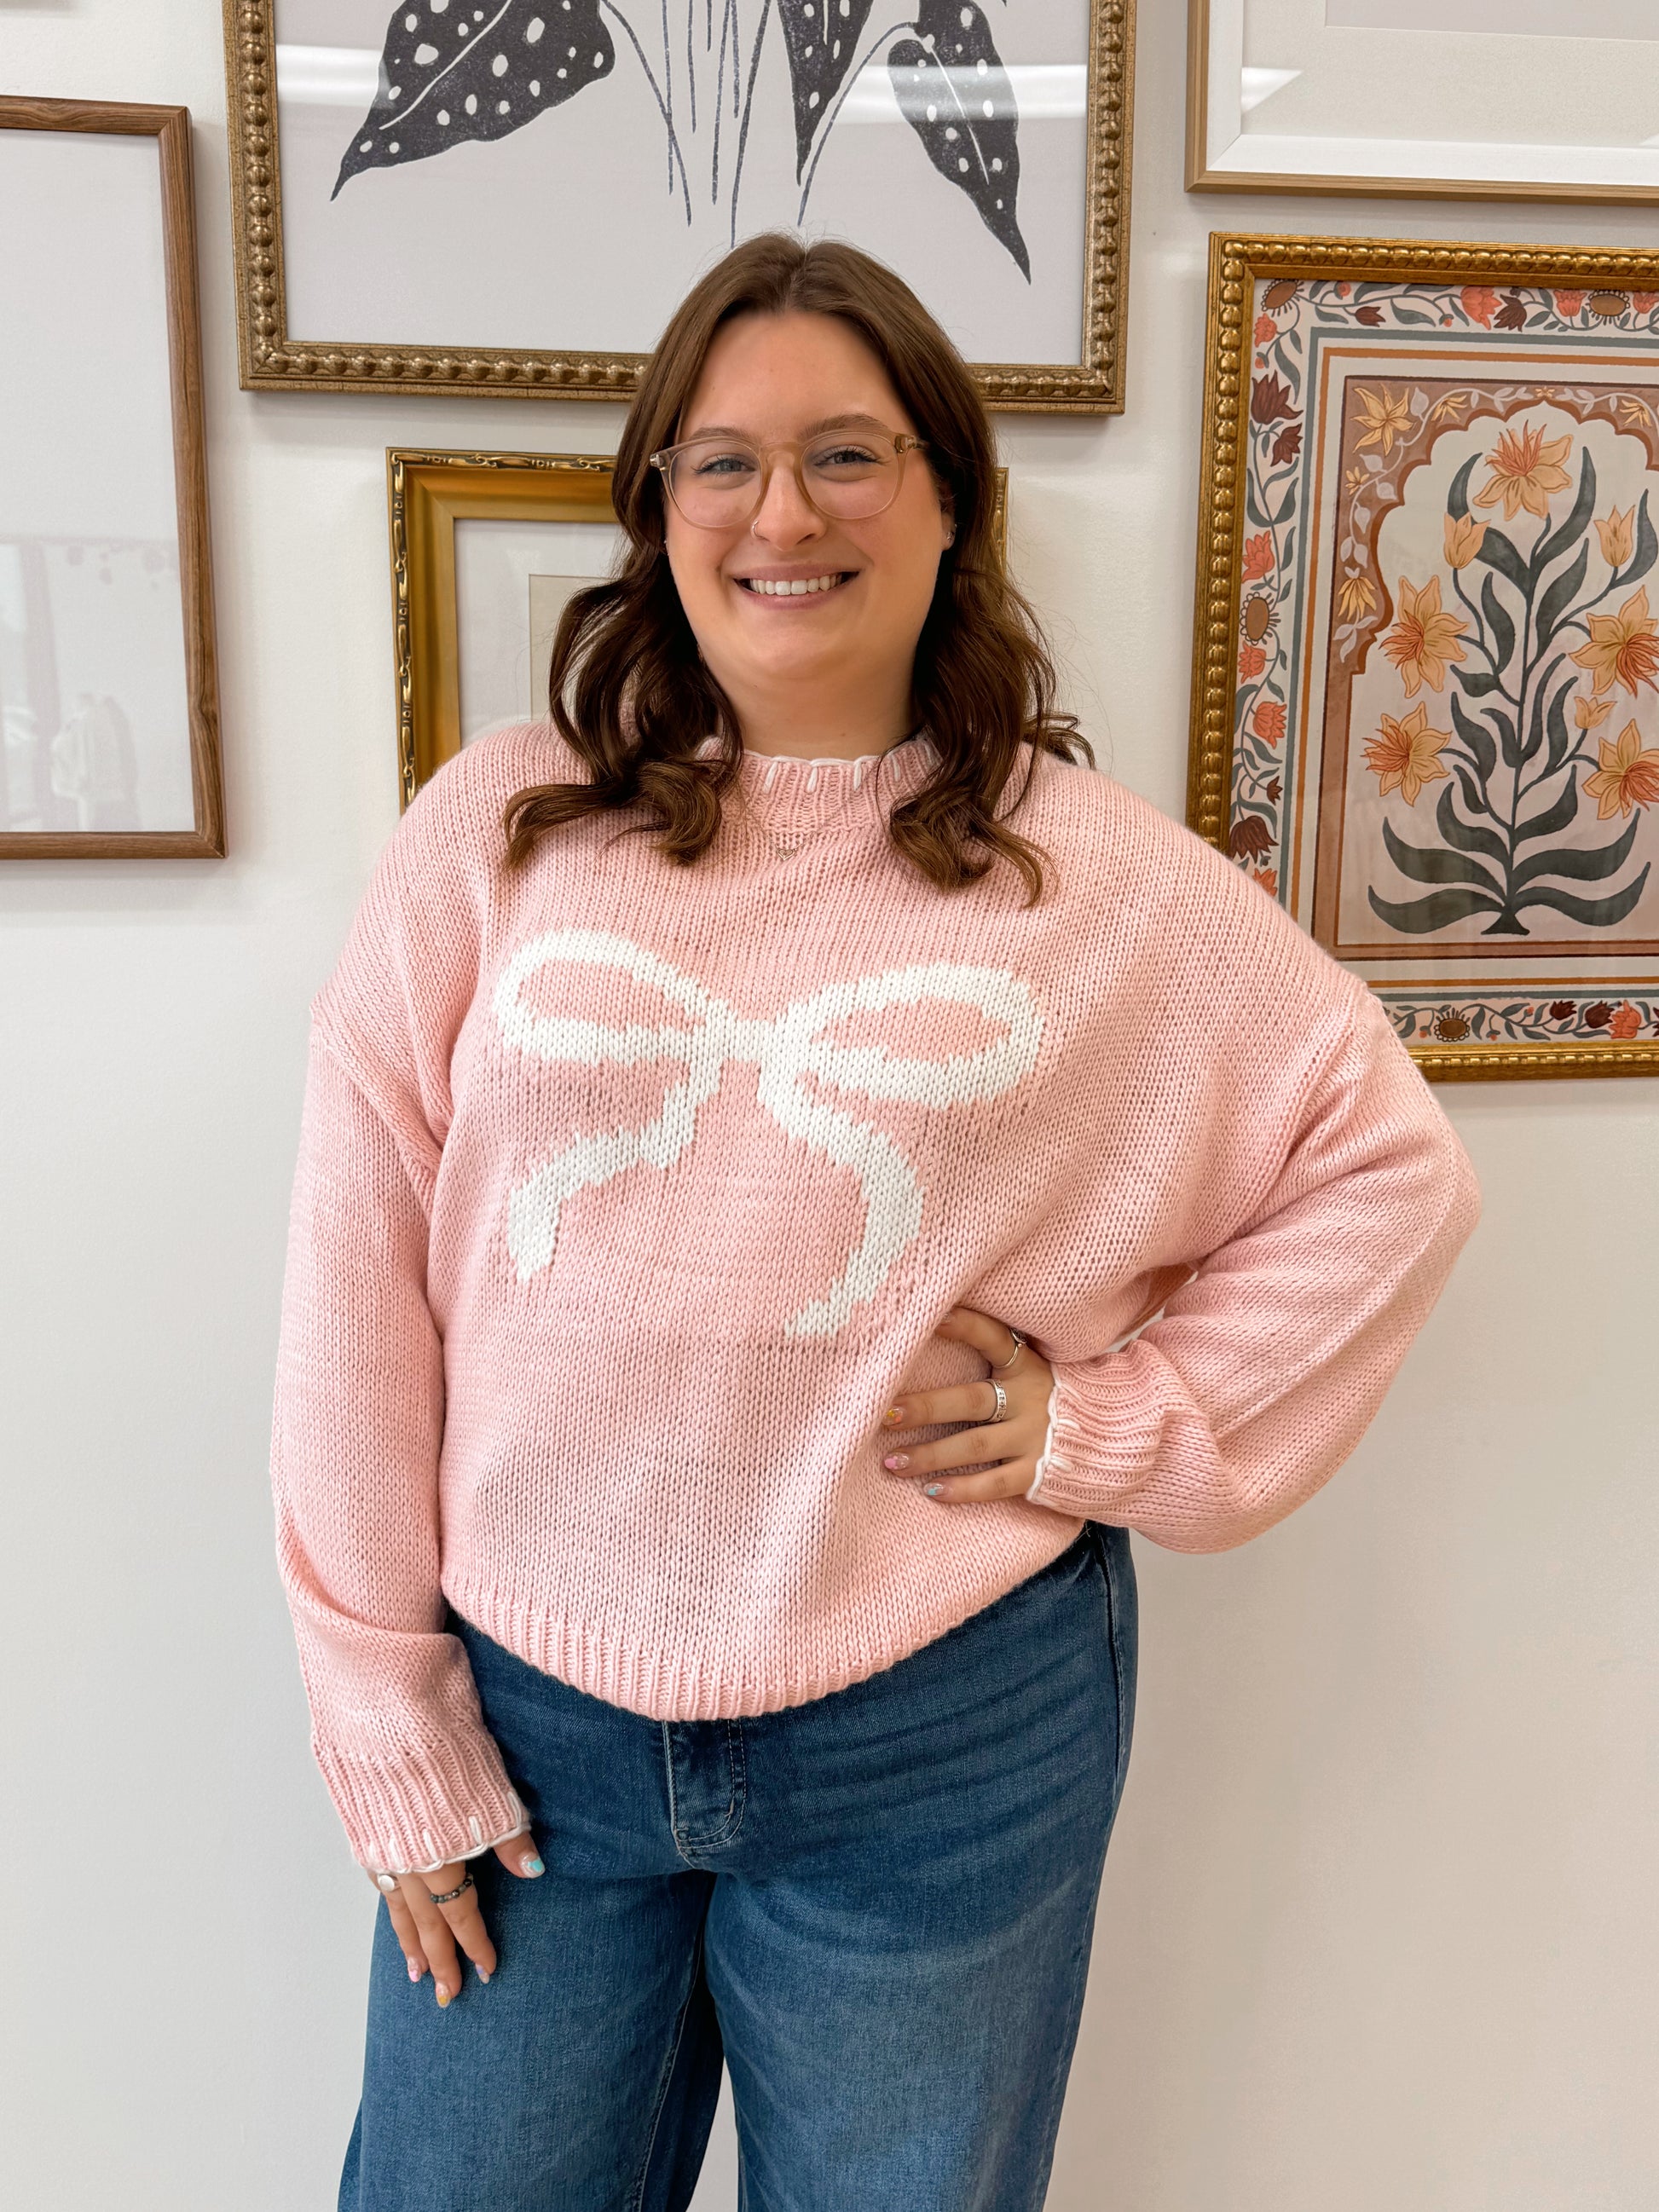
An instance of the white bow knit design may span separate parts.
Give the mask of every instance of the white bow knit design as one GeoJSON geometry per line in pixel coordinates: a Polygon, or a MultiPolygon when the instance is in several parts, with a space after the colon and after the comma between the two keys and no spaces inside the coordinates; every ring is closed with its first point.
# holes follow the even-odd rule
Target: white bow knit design
{"type": "Polygon", "coordinates": [[[873,1297],[921,1225],[924,1193],[909,1163],[884,1133],[814,1098],[800,1084],[807,1073],[841,1091],[945,1108],[1001,1095],[1030,1073],[1040,1046],[1043,1019],[1025,983],[1006,970],[943,963],[911,966],[830,986],[767,1019],[744,1018],[658,956],[619,934],[568,927],[544,934],[521,946],[500,978],[492,1003],[504,1039],[527,1055],[550,1062],[633,1065],[664,1059],[684,1063],[687,1074],[667,1091],[659,1115],[643,1127],[580,1136],[511,1193],[507,1239],[522,1282],[551,1261],[562,1202],[585,1187],[598,1187],[637,1164],[668,1169],[694,1139],[699,1109],[718,1091],[728,1061],[757,1063],[759,1098],[783,1128],[858,1175],[866,1212],[863,1238],[832,1289],[790,1318],[785,1334],[799,1337],[834,1335],[856,1305],[873,1297]],[[622,969],[694,1018],[696,1027],[610,1026],[582,1018],[533,1014],[520,1001],[526,981],[542,968],[578,963],[622,969]],[[884,1046],[842,1047],[822,1033],[842,1017],[927,1000],[968,1005],[1007,1029],[1005,1036],[979,1052],[939,1059],[896,1057],[884,1046]]]}

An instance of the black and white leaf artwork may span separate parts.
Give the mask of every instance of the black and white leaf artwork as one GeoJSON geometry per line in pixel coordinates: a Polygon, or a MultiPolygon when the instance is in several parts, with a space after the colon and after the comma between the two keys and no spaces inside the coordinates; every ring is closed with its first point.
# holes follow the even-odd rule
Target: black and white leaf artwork
{"type": "Polygon", "coordinates": [[[1006,250],[1030,283],[1030,258],[1016,218],[1019,164],[1017,139],[1018,106],[984,14],[971,0],[924,0],[915,27],[918,36],[899,41],[889,52],[887,64],[895,96],[936,169],[969,198],[987,228],[1006,250]]]}
{"type": "Polygon", "coordinates": [[[792,86],[796,149],[795,177],[799,182],[815,137],[857,56],[858,43],[871,13],[872,0],[777,0],[783,27],[792,86]]]}
{"type": "Polygon", "coordinates": [[[483,6],[465,0],[403,0],[389,23],[374,101],[344,155],[333,193],[361,172],[424,160],[464,141],[501,139],[612,72],[616,47],[599,12],[600,0],[490,0],[483,6]]]}

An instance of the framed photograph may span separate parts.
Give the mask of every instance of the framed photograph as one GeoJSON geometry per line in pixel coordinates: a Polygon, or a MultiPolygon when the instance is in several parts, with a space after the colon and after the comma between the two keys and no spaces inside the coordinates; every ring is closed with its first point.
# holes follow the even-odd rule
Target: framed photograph
{"type": "MultiPolygon", "coordinates": [[[[404,806],[441,763],[488,730],[547,714],[552,643],[562,608],[574,592],[611,573],[624,544],[611,504],[611,456],[390,449],[387,454],[400,799],[404,806]]],[[[1006,556],[1006,471],[998,470],[994,519],[1000,556],[1006,556]]]]}
{"type": "Polygon", "coordinates": [[[0,226],[0,296],[5,300],[5,341],[0,355],[0,857],[222,856],[225,846],[204,441],[189,115],[185,108],[0,97],[0,204],[28,217],[0,226]]]}
{"type": "Polygon", "coordinates": [[[1189,819],[1376,991],[1425,1073],[1443,1077],[1659,1073],[1659,254],[1218,234],[1212,246],[1189,819]]]}
{"type": "Polygon", "coordinates": [[[1134,0],[909,0],[911,19],[865,0],[224,0],[243,384],[249,388],[418,391],[450,387],[516,396],[628,398],[667,317],[695,279],[742,237],[778,228],[848,239],[897,270],[943,323],[1000,408],[1115,412],[1121,409],[1134,0]]]}
{"type": "Polygon", "coordinates": [[[1651,0],[1189,0],[1188,189],[1607,201],[1659,199],[1659,11],[1651,0]]]}

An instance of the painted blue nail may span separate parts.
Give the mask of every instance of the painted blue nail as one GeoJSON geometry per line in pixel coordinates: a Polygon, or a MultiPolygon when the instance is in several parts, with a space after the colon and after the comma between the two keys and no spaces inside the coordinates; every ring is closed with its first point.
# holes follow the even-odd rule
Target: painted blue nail
{"type": "Polygon", "coordinates": [[[925,1486],[924,1495],[932,1498],[936,1498],[941,1495],[943,1485],[936,1483],[925,1486]]]}
{"type": "Polygon", "coordinates": [[[539,1856],[530,1856],[521,1861],[521,1870],[524,1875],[532,1877],[543,1875],[545,1870],[544,1863],[539,1856]]]}

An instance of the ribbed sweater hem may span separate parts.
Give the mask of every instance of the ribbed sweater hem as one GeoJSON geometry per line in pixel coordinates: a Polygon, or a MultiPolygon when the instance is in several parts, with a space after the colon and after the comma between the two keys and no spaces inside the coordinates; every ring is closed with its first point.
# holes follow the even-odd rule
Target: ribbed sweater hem
{"type": "Polygon", "coordinates": [[[766,1668],[649,1646],[480,1584],[445,1581],[446,1597],[468,1622],[527,1663],[595,1698],[653,1720],[689,1721],[750,1717],[802,1705],[875,1676],[961,1626],[1056,1559],[1076,1537],[1084,1518],[1057,1507],[1054,1532],[1044,1556],[1018,1565],[1005,1583],[965,1585],[945,1595],[924,1625],[894,1622],[889,1633],[826,1657],[821,1649],[795,1660],[773,1653],[766,1668]]]}
{"type": "Polygon", "coordinates": [[[371,1871],[428,1871],[468,1856],[527,1826],[526,1810],[505,1777],[493,1743],[484,1736],[473,1743],[459,1739],[404,1749],[395,1765],[345,1753],[321,1743],[313,1746],[319,1767],[345,1826],[356,1857],[371,1871]]]}

